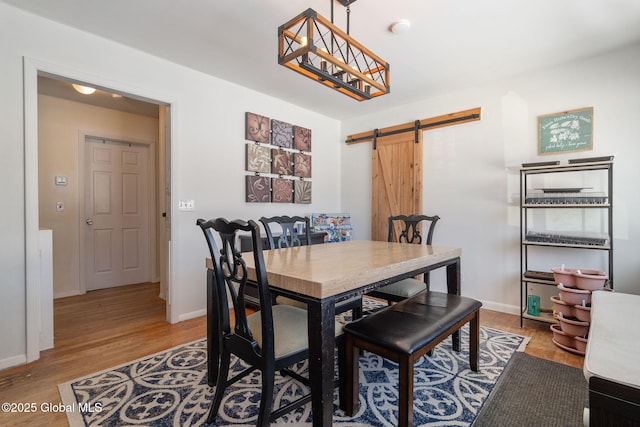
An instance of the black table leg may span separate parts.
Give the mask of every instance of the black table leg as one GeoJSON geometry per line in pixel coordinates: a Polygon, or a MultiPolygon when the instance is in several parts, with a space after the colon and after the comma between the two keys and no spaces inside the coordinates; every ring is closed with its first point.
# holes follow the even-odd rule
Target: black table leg
{"type": "Polygon", "coordinates": [[[326,427],[332,426],[333,410],[334,370],[335,338],[335,303],[330,297],[321,301],[308,303],[309,359],[309,374],[311,386],[313,426],[317,427],[321,426],[326,427]]]}
{"type": "MultiPolygon", "coordinates": [[[[451,263],[446,266],[446,270],[447,290],[449,294],[461,295],[461,279],[460,258],[458,257],[451,263]]],[[[458,330],[452,334],[452,346],[454,351],[460,351],[460,334],[458,330]]]]}

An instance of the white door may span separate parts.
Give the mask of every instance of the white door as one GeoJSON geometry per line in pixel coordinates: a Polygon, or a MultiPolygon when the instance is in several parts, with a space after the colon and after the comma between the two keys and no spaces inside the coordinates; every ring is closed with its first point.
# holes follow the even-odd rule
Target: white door
{"type": "Polygon", "coordinates": [[[86,287],[86,291],[149,281],[148,265],[149,253],[147,161],[148,149],[145,145],[127,144],[107,141],[99,142],[87,140],[86,155],[85,205],[86,221],[86,287]]]}

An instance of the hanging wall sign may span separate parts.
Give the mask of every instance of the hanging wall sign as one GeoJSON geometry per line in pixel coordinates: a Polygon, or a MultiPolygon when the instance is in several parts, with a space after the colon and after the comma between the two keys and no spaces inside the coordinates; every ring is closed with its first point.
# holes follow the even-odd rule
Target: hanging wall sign
{"type": "Polygon", "coordinates": [[[538,116],[539,141],[538,148],[538,154],[543,155],[570,152],[593,150],[593,108],[591,107],[546,115],[538,116]]]}

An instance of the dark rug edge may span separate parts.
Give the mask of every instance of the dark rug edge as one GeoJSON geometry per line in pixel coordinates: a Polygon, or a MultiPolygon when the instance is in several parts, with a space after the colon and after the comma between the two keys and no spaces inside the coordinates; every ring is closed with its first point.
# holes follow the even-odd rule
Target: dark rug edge
{"type": "Polygon", "coordinates": [[[581,369],[526,354],[522,352],[515,352],[504,369],[496,384],[482,406],[473,424],[474,427],[505,425],[558,427],[583,426],[583,410],[588,406],[588,385],[581,369]]]}

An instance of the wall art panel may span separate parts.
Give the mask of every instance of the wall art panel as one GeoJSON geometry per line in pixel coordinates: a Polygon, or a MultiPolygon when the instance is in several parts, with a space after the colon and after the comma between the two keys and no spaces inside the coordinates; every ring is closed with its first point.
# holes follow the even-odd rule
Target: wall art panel
{"type": "Polygon", "coordinates": [[[288,148],[292,148],[293,144],[293,125],[285,122],[273,119],[271,122],[271,144],[279,147],[288,148]]]}
{"type": "Polygon", "coordinates": [[[245,139],[258,142],[266,143],[270,143],[270,121],[268,117],[262,116],[254,113],[246,112],[245,139]]]}
{"type": "Polygon", "coordinates": [[[299,153],[293,153],[294,169],[294,175],[298,177],[311,178],[312,157],[308,155],[299,153]]]}
{"type": "Polygon", "coordinates": [[[300,180],[296,180],[294,183],[294,202],[298,204],[311,204],[311,193],[312,183],[309,181],[300,180]]]}
{"type": "Polygon", "coordinates": [[[292,165],[292,152],[279,149],[272,149],[272,157],[271,172],[275,174],[284,175],[291,175],[293,170],[292,165]]]}
{"type": "Polygon", "coordinates": [[[308,152],[312,151],[311,150],[311,130],[309,129],[298,126],[294,126],[294,148],[300,150],[308,152]]]}
{"type": "Polygon", "coordinates": [[[271,173],[271,148],[249,143],[246,146],[246,170],[250,172],[267,173],[271,173]]]}
{"type": "Polygon", "coordinates": [[[246,175],[246,202],[255,203],[269,203],[271,200],[271,179],[267,177],[253,176],[246,175]]]}
{"type": "Polygon", "coordinates": [[[293,203],[293,181],[288,179],[276,178],[272,178],[272,202],[277,203],[293,203]]]}

